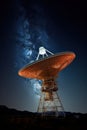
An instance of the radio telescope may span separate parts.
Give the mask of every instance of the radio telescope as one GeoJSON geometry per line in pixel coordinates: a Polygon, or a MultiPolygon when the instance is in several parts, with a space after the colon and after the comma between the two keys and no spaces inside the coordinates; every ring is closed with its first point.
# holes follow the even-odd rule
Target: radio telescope
{"type": "Polygon", "coordinates": [[[65,68],[73,61],[76,56],[74,52],[63,52],[56,54],[54,54],[43,47],[40,47],[39,50],[38,57],[37,55],[36,61],[30,64],[28,64],[21,69],[20,69],[18,73],[20,77],[21,76],[25,78],[30,78],[37,79],[42,81],[41,92],[40,100],[39,103],[37,111],[38,113],[42,113],[42,115],[45,115],[49,113],[54,113],[56,117],[57,116],[61,113],[64,113],[64,109],[62,103],[60,99],[60,97],[59,97],[57,92],[58,88],[56,81],[56,79],[58,76],[59,72],[63,70],[65,68]],[[41,59],[39,59],[40,54],[43,58],[41,59]],[[47,53],[51,54],[49,57],[47,53]],[[46,56],[46,57],[43,56],[47,55],[46,56]]]}

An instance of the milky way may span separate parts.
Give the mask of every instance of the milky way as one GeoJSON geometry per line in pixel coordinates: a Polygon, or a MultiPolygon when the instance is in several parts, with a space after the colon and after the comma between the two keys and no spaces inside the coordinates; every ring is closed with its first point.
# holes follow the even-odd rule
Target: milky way
{"type": "MultiPolygon", "coordinates": [[[[22,7],[20,6],[21,9],[19,10],[21,15],[19,15],[16,23],[16,50],[15,63],[15,67],[19,69],[27,64],[35,61],[38,53],[38,49],[41,45],[42,46],[48,47],[47,42],[48,44],[48,39],[49,39],[45,29],[46,28],[42,28],[38,23],[38,26],[34,24],[32,26],[32,21],[30,25],[29,20],[31,21],[34,19],[37,21],[35,22],[39,22],[39,19],[35,19],[36,18],[31,19],[28,18],[28,15],[26,18],[26,10],[22,7]]],[[[33,87],[35,94],[39,95],[40,94],[41,82],[36,79],[24,79],[24,85],[25,83],[27,87],[29,83],[33,87]]],[[[36,12],[38,12],[38,8],[34,7],[36,8],[34,8],[36,12]]],[[[35,17],[37,14],[38,13],[35,13],[35,17]]],[[[44,24],[42,21],[41,22],[44,24]]]]}

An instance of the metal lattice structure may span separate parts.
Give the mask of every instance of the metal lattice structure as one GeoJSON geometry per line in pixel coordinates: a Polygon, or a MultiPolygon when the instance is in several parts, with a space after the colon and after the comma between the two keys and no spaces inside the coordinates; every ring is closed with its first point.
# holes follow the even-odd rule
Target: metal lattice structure
{"type": "Polygon", "coordinates": [[[49,112],[51,116],[52,115],[58,116],[61,112],[64,117],[64,109],[61,101],[57,93],[58,88],[56,82],[55,83],[55,79],[52,78],[48,80],[44,80],[42,83],[42,91],[39,104],[37,112],[40,113],[42,113],[43,116],[48,114],[49,112]]]}
{"type": "Polygon", "coordinates": [[[63,106],[59,97],[57,93],[58,92],[52,92],[52,95],[53,99],[51,100],[46,100],[45,98],[45,94],[47,93],[42,92],[40,99],[40,100],[37,112],[40,113],[42,113],[43,117],[44,116],[50,113],[51,115],[58,116],[62,113],[63,117],[65,115],[63,106]]]}

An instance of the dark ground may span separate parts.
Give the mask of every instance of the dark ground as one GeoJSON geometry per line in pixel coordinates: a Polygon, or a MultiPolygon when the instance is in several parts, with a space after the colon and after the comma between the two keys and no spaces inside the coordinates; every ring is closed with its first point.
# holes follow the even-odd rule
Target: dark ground
{"type": "Polygon", "coordinates": [[[77,113],[72,113],[68,112],[64,113],[67,115],[64,117],[60,117],[62,116],[57,117],[49,116],[41,117],[43,116],[36,114],[38,113],[34,113],[26,111],[20,111],[13,109],[8,108],[5,106],[0,106],[0,130],[8,129],[9,130],[29,130],[29,128],[48,128],[62,130],[75,130],[73,129],[79,130],[83,130],[87,129],[87,114],[77,113]]]}

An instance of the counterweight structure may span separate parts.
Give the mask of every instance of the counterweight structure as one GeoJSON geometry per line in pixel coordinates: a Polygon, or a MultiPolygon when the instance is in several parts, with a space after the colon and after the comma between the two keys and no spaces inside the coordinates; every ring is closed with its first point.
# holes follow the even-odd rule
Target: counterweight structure
{"type": "MultiPolygon", "coordinates": [[[[75,53],[71,52],[64,52],[60,53],[53,55],[53,52],[52,55],[48,56],[40,60],[38,58],[39,56],[39,53],[36,61],[32,63],[27,65],[20,70],[19,70],[18,74],[23,77],[28,78],[33,78],[38,79],[42,81],[41,93],[40,100],[38,107],[37,112],[42,113],[42,115],[52,114],[53,112],[53,115],[57,116],[61,114],[64,114],[64,109],[60,99],[57,92],[58,91],[58,87],[56,82],[56,78],[58,77],[59,72],[63,70],[65,68],[73,61],[75,57],[75,53]]],[[[46,49],[42,47],[40,47],[39,50],[39,52],[41,48],[42,49],[42,53],[40,53],[40,55],[45,55],[46,51],[46,49]]]]}

